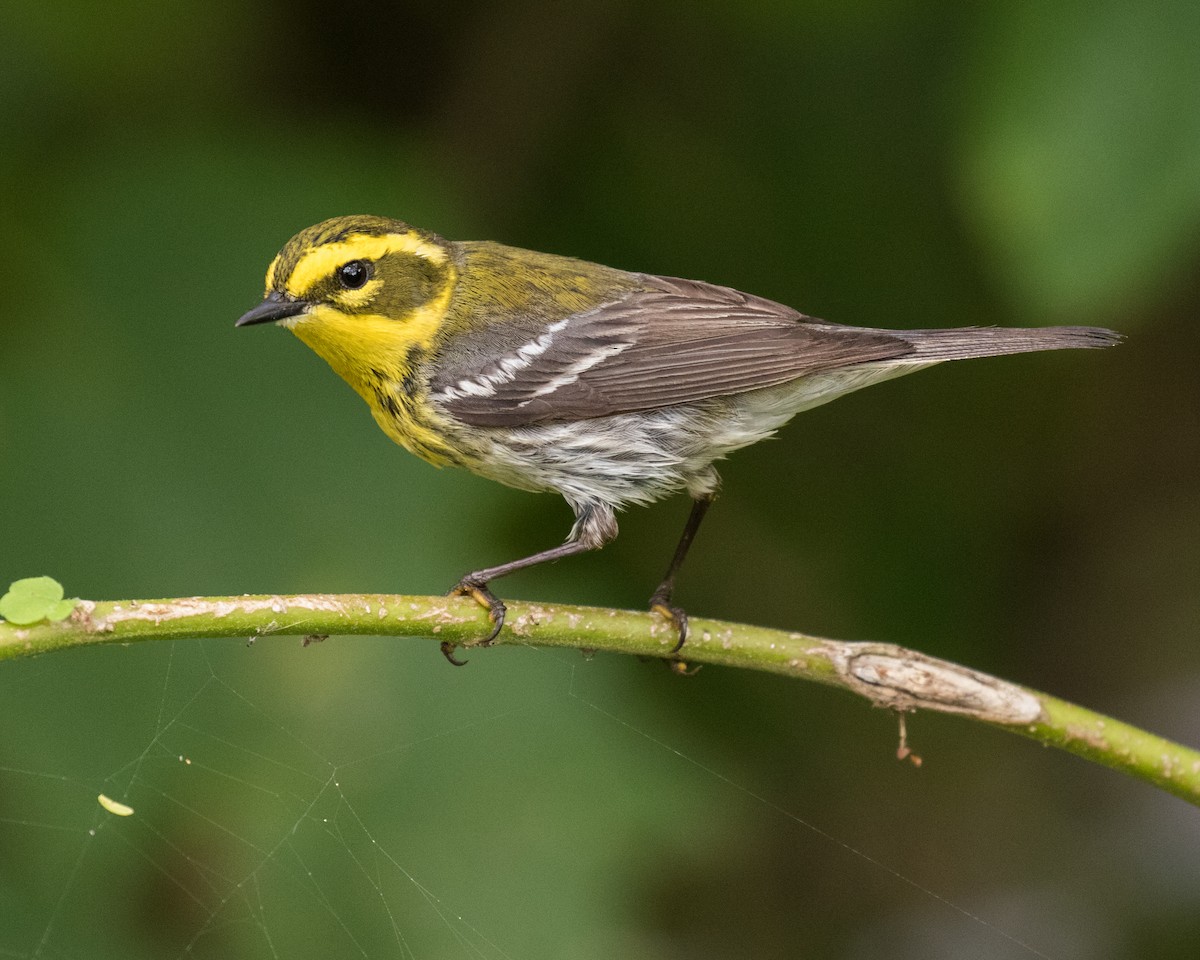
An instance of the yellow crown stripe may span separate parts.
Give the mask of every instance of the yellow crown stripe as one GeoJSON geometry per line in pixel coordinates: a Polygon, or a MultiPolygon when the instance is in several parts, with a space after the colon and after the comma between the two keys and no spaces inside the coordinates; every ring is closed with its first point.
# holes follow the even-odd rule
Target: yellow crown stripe
{"type": "Polygon", "coordinates": [[[268,294],[274,289],[275,279],[276,272],[282,255],[278,254],[271,262],[268,268],[266,276],[265,289],[268,294]]]}
{"type": "MultiPolygon", "coordinates": [[[[441,246],[431,243],[415,233],[394,233],[383,235],[353,235],[341,241],[322,245],[307,252],[299,260],[286,281],[287,294],[301,299],[315,284],[328,277],[339,267],[353,259],[377,260],[391,253],[405,253],[421,257],[439,265],[445,263],[448,254],[441,246]]],[[[269,285],[274,279],[273,264],[268,276],[269,285]]]]}

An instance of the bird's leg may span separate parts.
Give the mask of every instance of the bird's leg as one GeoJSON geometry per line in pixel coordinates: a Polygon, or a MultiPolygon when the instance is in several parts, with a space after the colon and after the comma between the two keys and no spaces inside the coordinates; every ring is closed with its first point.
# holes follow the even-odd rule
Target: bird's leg
{"type": "MultiPolygon", "coordinates": [[[[494,643],[505,622],[506,606],[489,588],[488,584],[493,580],[542,563],[561,559],[600,548],[616,536],[617,526],[610,507],[600,504],[574,505],[577,518],[568,540],[559,546],[519,559],[466,574],[450,591],[450,595],[470,596],[486,609],[492,622],[492,628],[487,636],[471,645],[488,646],[494,643]]],[[[442,654],[454,665],[466,664],[453,656],[456,645],[448,641],[441,644],[442,654]]]]}
{"type": "Polygon", "coordinates": [[[676,653],[681,649],[687,639],[688,629],[688,619],[686,613],[679,607],[672,604],[671,599],[675,584],[675,577],[683,563],[698,530],[714,498],[714,494],[709,493],[695,498],[686,524],[664,578],[649,600],[651,609],[670,620],[675,626],[678,632],[678,640],[671,652],[676,653]]]}
{"type": "Polygon", "coordinates": [[[466,574],[450,591],[451,595],[470,596],[487,610],[493,625],[489,634],[475,645],[488,646],[494,642],[504,624],[506,605],[487,587],[490,581],[541,563],[553,561],[595,549],[592,545],[578,541],[569,541],[558,546],[521,559],[466,574]]]}

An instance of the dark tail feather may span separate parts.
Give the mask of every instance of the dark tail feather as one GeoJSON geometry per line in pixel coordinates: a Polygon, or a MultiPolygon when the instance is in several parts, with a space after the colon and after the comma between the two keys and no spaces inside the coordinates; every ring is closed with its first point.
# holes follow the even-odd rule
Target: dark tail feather
{"type": "Polygon", "coordinates": [[[1078,326],[1031,328],[969,327],[962,328],[900,331],[887,331],[911,343],[915,353],[903,359],[932,362],[1061,349],[1091,349],[1107,347],[1118,343],[1123,336],[1108,329],[1078,326]]]}

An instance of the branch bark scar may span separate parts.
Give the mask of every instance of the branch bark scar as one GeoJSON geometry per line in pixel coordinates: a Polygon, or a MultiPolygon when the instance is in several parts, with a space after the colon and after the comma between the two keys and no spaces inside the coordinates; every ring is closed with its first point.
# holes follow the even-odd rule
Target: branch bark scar
{"type": "Polygon", "coordinates": [[[853,690],[881,706],[899,710],[925,709],[970,716],[983,721],[1004,724],[1029,724],[1042,718],[1042,709],[1037,697],[1020,687],[952,663],[887,644],[826,641],[816,652],[827,657],[840,675],[853,690]]]}

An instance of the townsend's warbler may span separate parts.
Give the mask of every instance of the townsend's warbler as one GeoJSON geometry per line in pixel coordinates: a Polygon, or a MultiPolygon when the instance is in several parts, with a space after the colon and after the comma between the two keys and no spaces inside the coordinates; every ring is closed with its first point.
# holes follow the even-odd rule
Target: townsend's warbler
{"type": "Polygon", "coordinates": [[[713,461],[772,434],[797,413],[862,387],[948,360],[1053,349],[1107,347],[1119,338],[1111,331],[1091,327],[987,328],[900,331],[842,326],[816,320],[778,303],[713,284],[623,271],[583,261],[485,242],[453,242],[395,220],[368,215],[334,218],[301,231],[286,244],[267,270],[265,300],[236,321],[241,326],[274,321],[291,329],[363,397],[380,427],[392,439],[436,466],[457,465],[522,490],[558,492],[577,515],[566,543],[531,556],[469,573],[453,588],[486,606],[494,625],[482,644],[492,643],[503,625],[505,606],[489,589],[491,580],[536,564],[599,548],[618,534],[614,512],[630,503],[648,503],[683,489],[694,499],[689,521],[650,606],[675,622],[679,648],[686,638],[687,618],[671,601],[675,577],[718,486],[713,461]]]}

